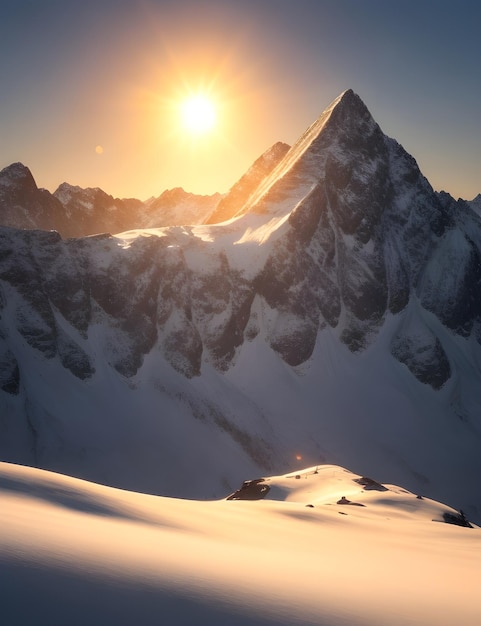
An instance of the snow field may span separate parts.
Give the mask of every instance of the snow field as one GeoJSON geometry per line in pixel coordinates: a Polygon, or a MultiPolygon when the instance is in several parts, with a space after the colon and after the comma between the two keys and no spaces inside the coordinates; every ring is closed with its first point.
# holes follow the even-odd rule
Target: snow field
{"type": "Polygon", "coordinates": [[[478,528],[469,529],[432,521],[451,509],[434,501],[420,500],[402,488],[389,486],[387,491],[366,490],[353,480],[360,477],[339,467],[327,465],[267,479],[271,489],[264,501],[193,501],[144,495],[113,489],[44,471],[7,464],[0,464],[0,497],[2,504],[2,532],[0,536],[0,574],[2,581],[2,612],[9,624],[53,625],[94,623],[111,624],[159,624],[253,624],[388,625],[450,626],[454,623],[475,626],[481,618],[477,579],[479,575],[481,538],[478,528]],[[341,494],[365,507],[336,504],[341,494]]]}

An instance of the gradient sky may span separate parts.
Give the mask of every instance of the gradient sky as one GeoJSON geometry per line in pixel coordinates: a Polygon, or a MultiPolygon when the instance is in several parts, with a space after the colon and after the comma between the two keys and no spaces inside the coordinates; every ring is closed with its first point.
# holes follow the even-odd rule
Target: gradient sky
{"type": "Polygon", "coordinates": [[[61,182],[101,188],[115,196],[146,198],[178,185],[197,193],[225,192],[264,150],[278,140],[292,144],[338,94],[350,87],[360,95],[385,133],[397,139],[415,158],[434,188],[471,200],[481,189],[481,3],[474,0],[189,0],[2,0],[0,10],[0,168],[19,160],[30,168],[38,185],[54,191],[61,182]],[[182,96],[200,89],[208,91],[219,107],[216,131],[195,141],[180,129],[177,110],[182,96]]]}

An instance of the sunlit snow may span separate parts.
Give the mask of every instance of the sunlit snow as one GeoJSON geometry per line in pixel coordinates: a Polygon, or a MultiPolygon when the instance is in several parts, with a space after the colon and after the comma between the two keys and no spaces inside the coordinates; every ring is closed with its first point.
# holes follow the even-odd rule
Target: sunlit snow
{"type": "Polygon", "coordinates": [[[400,487],[355,481],[363,478],[334,465],[318,466],[264,480],[270,490],[263,501],[224,500],[204,502],[143,495],[109,488],[49,472],[0,463],[0,493],[2,516],[0,559],[2,623],[47,626],[98,624],[207,624],[211,625],[424,626],[476,626],[481,620],[478,583],[481,548],[481,530],[443,523],[443,515],[457,513],[446,506],[417,496],[400,487]]]}

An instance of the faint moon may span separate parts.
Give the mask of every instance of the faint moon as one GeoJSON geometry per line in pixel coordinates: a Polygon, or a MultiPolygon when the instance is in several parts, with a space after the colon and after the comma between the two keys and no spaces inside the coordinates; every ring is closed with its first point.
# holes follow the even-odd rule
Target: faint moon
{"type": "Polygon", "coordinates": [[[95,152],[98,154],[102,154],[103,152],[103,147],[101,145],[97,145],[95,148],[95,152]]]}

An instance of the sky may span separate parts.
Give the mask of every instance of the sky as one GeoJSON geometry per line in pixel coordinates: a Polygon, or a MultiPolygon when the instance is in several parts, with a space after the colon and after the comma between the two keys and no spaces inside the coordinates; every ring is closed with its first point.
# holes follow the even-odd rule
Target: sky
{"type": "Polygon", "coordinates": [[[260,154],[278,140],[292,144],[339,94],[349,87],[359,94],[384,132],[397,140],[413,155],[433,187],[470,200],[481,191],[481,85],[479,33],[481,6],[476,0],[402,0],[144,0],[3,0],[0,12],[0,169],[18,160],[30,168],[38,185],[53,191],[64,181],[83,187],[100,187],[116,197],[150,198],[177,186],[196,193],[226,192],[260,154]],[[183,100],[199,93],[209,98],[216,110],[216,121],[209,132],[193,133],[182,124],[180,112],[183,100]]]}

